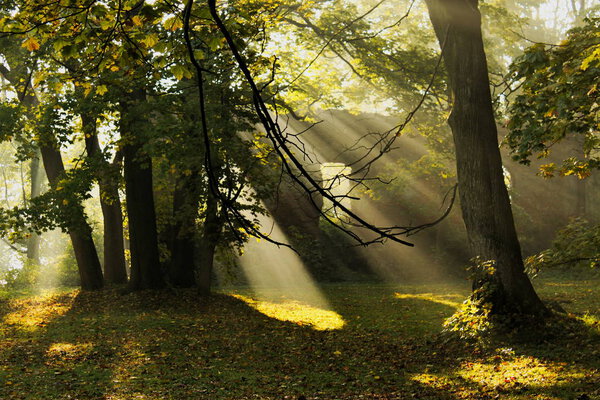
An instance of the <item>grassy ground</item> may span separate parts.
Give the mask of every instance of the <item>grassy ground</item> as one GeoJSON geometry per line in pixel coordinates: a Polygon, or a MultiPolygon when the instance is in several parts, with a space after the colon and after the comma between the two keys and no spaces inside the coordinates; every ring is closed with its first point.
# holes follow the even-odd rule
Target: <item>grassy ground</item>
{"type": "Polygon", "coordinates": [[[544,279],[536,283],[543,298],[560,304],[572,314],[572,327],[528,344],[520,344],[506,340],[484,347],[449,339],[440,333],[444,319],[451,315],[468,293],[468,283],[396,286],[379,284],[335,285],[322,288],[330,307],[305,306],[285,298],[284,293],[273,293],[276,300],[262,301],[241,289],[234,296],[220,294],[208,301],[200,301],[193,292],[119,294],[115,289],[92,293],[66,292],[33,296],[0,297],[0,399],[403,399],[600,399],[600,281],[544,279]]]}

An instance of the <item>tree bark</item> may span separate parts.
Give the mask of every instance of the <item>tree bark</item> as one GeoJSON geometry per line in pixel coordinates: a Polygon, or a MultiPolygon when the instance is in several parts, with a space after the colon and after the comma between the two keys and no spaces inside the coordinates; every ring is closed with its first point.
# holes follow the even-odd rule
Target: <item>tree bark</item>
{"type": "Polygon", "coordinates": [[[119,162],[115,158],[115,164],[111,164],[101,157],[101,150],[96,130],[96,117],[82,112],[82,128],[85,138],[86,151],[89,158],[95,158],[97,162],[96,172],[100,195],[100,201],[104,226],[104,278],[108,283],[121,284],[127,282],[127,275],[123,237],[123,219],[118,188],[119,162]]]}
{"type": "Polygon", "coordinates": [[[200,259],[198,269],[198,291],[201,296],[209,296],[211,292],[213,267],[214,265],[214,258],[216,247],[218,243],[221,231],[221,226],[218,214],[217,201],[212,193],[209,192],[207,199],[207,207],[202,237],[200,242],[199,251],[200,259]]]}
{"type": "MultiPolygon", "coordinates": [[[[30,168],[30,182],[31,186],[30,191],[30,198],[32,199],[40,195],[42,187],[43,173],[40,161],[41,154],[37,153],[35,157],[31,159],[30,168]]],[[[27,242],[27,251],[26,255],[29,262],[36,264],[40,264],[40,252],[41,236],[36,233],[32,233],[27,242]]]]}
{"type": "Polygon", "coordinates": [[[189,176],[184,176],[177,180],[174,193],[173,202],[173,220],[171,244],[171,260],[169,273],[171,283],[177,287],[193,287],[196,283],[195,274],[196,220],[199,203],[199,193],[196,181],[198,177],[197,172],[189,176]]]}
{"type": "MultiPolygon", "coordinates": [[[[82,205],[78,203],[75,208],[75,213],[72,217],[68,227],[68,232],[70,236],[78,266],[82,289],[87,290],[94,290],[103,287],[103,280],[102,271],[97,252],[92,237],[92,230],[85,217],[82,205]]],[[[48,145],[44,145],[40,147],[43,162],[48,179],[51,187],[55,189],[61,177],[65,172],[60,151],[53,146],[48,145]]]]}
{"type": "Polygon", "coordinates": [[[143,147],[144,143],[143,136],[144,131],[147,127],[147,121],[145,116],[140,114],[136,107],[145,102],[145,92],[141,90],[136,90],[121,102],[121,138],[123,142],[124,168],[127,210],[129,222],[129,232],[131,259],[131,270],[129,286],[130,290],[155,289],[164,287],[164,282],[160,266],[156,217],[154,202],[152,168],[152,159],[143,147]]]}
{"type": "MultiPolygon", "coordinates": [[[[491,99],[488,72],[481,31],[481,19],[477,0],[426,0],[430,18],[441,47],[454,102],[449,121],[455,143],[458,181],[463,219],[465,223],[472,252],[484,260],[494,261],[495,267],[493,290],[490,300],[495,313],[520,313],[534,315],[546,314],[547,310],[537,295],[524,270],[520,246],[515,229],[508,193],[503,179],[501,158],[498,145],[497,131],[491,99]]],[[[488,275],[475,283],[477,287],[490,280],[492,276],[488,275]]]]}

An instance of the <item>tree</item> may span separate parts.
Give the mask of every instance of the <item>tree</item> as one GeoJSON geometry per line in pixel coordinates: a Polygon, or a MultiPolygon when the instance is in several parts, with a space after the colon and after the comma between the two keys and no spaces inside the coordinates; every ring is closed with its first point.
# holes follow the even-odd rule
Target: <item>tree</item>
{"type": "Polygon", "coordinates": [[[131,257],[131,273],[129,287],[134,290],[160,288],[164,286],[163,276],[161,272],[158,245],[158,237],[154,201],[152,167],[152,159],[144,147],[149,129],[149,123],[145,117],[146,95],[144,88],[137,88],[121,101],[121,137],[125,143],[123,147],[124,159],[124,168],[127,208],[129,221],[129,230],[131,257]]]}
{"type": "MultiPolygon", "coordinates": [[[[63,223],[70,236],[77,261],[82,288],[88,290],[97,289],[103,287],[103,279],[101,267],[92,237],[92,229],[87,221],[82,205],[73,199],[64,198],[62,206],[68,208],[69,214],[63,223]]],[[[67,177],[60,150],[60,143],[57,138],[52,125],[55,121],[50,121],[49,125],[44,126],[43,121],[38,120],[35,128],[42,160],[50,186],[55,192],[61,189],[60,182],[67,177]]],[[[15,62],[9,67],[0,64],[0,73],[12,84],[16,92],[20,94],[19,101],[24,111],[31,113],[40,107],[40,103],[33,89],[31,81],[32,71],[28,70],[28,65],[15,62]]],[[[7,60],[19,59],[18,46],[6,46],[7,51],[3,54],[7,60]]],[[[15,44],[10,42],[6,38],[4,43],[15,44]]],[[[39,113],[44,115],[43,106],[39,113]]]]}
{"type": "Polygon", "coordinates": [[[475,282],[475,289],[486,287],[494,314],[517,313],[535,315],[547,314],[547,310],[537,295],[524,270],[520,246],[514,226],[512,211],[502,172],[502,162],[498,146],[497,131],[492,104],[487,65],[481,30],[481,17],[478,7],[478,0],[426,0],[432,24],[440,45],[453,97],[453,106],[449,121],[455,144],[458,181],[462,211],[470,246],[474,254],[493,264],[492,274],[481,275],[475,282]]]}

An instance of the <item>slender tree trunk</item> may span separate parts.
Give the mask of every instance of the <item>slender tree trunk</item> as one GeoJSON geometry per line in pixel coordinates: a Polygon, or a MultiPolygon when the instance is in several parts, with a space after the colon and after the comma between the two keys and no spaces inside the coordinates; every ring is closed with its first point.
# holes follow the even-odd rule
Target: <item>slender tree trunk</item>
{"type": "Polygon", "coordinates": [[[163,288],[164,284],[160,264],[158,246],[158,240],[154,202],[152,170],[152,160],[143,147],[144,142],[142,138],[144,129],[147,129],[147,121],[145,116],[140,114],[136,107],[145,101],[145,92],[141,90],[136,90],[121,103],[121,137],[124,143],[123,150],[125,183],[131,258],[131,272],[129,285],[131,290],[163,288]]]}
{"type": "Polygon", "coordinates": [[[202,237],[200,242],[199,251],[200,258],[198,272],[198,289],[200,294],[204,296],[210,295],[212,283],[212,276],[214,261],[215,250],[219,240],[221,231],[221,226],[218,214],[217,201],[210,191],[207,198],[207,207],[202,237]]]}
{"type": "MultiPolygon", "coordinates": [[[[575,177],[576,181],[575,186],[576,191],[575,192],[576,200],[574,213],[576,217],[587,218],[587,183],[589,178],[581,179],[575,177]]],[[[577,135],[575,141],[575,153],[577,154],[577,158],[582,159],[582,160],[587,158],[587,155],[584,149],[586,137],[582,135],[577,135]]]]}
{"type": "Polygon", "coordinates": [[[95,158],[98,163],[96,171],[100,194],[100,201],[104,225],[104,277],[107,282],[118,284],[127,283],[127,276],[123,237],[123,219],[118,188],[118,177],[120,177],[118,157],[114,158],[116,162],[112,165],[101,157],[101,150],[96,130],[96,118],[88,114],[81,115],[87,153],[89,158],[95,158]]]}
{"type": "MultiPolygon", "coordinates": [[[[521,313],[535,315],[545,314],[547,310],[537,295],[524,270],[520,246],[516,233],[508,193],[503,179],[501,158],[498,146],[497,130],[492,106],[487,65],[481,31],[481,20],[477,0],[426,0],[431,20],[443,52],[443,57],[453,95],[454,104],[449,120],[455,142],[458,180],[462,212],[472,252],[485,260],[493,261],[495,265],[494,289],[490,299],[495,313],[521,313]]],[[[475,286],[480,285],[489,278],[483,278],[475,286]]]]}
{"type": "Polygon", "coordinates": [[[587,179],[585,179],[576,181],[576,216],[584,218],[587,218],[587,192],[586,188],[587,184],[587,179]]]}
{"type": "MultiPolygon", "coordinates": [[[[30,181],[31,185],[30,192],[30,198],[32,199],[40,195],[42,186],[43,176],[40,160],[41,154],[38,153],[35,157],[31,159],[30,168],[30,181]]],[[[27,242],[27,258],[31,263],[40,264],[40,251],[41,237],[36,233],[32,233],[27,242]]]]}
{"type": "MultiPolygon", "coordinates": [[[[103,285],[103,280],[102,271],[97,252],[92,237],[92,230],[85,217],[82,205],[78,203],[74,209],[75,211],[69,224],[68,229],[78,266],[82,289],[87,290],[100,289],[103,285]]],[[[45,145],[40,148],[47,177],[52,188],[56,188],[60,178],[64,175],[65,171],[60,152],[54,147],[49,145],[45,145]]]]}

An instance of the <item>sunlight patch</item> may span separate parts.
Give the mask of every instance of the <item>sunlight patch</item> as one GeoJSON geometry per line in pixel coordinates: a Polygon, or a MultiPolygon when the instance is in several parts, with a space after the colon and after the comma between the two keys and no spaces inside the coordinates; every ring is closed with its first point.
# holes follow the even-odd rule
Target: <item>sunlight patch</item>
{"type": "Polygon", "coordinates": [[[431,293],[411,294],[395,293],[395,297],[399,299],[414,299],[430,301],[436,303],[448,306],[453,308],[457,308],[462,304],[462,300],[461,302],[454,301],[449,299],[449,297],[460,297],[455,295],[438,295],[431,293]]]}
{"type": "Polygon", "coordinates": [[[49,295],[44,295],[23,299],[12,300],[11,305],[16,311],[7,314],[3,319],[3,323],[7,325],[29,330],[34,330],[45,326],[55,318],[65,314],[71,307],[74,299],[79,291],[74,291],[66,295],[55,296],[49,295]]]}
{"type": "Polygon", "coordinates": [[[424,373],[415,375],[410,379],[424,385],[440,390],[447,390],[455,384],[450,378],[443,376],[436,375],[428,373],[424,373]]]}
{"type": "Polygon", "coordinates": [[[580,283],[578,281],[577,283],[571,282],[565,283],[567,282],[545,282],[544,284],[547,286],[566,287],[575,287],[580,285],[580,283]]]}
{"type": "Polygon", "coordinates": [[[531,356],[518,356],[511,359],[496,356],[486,363],[474,362],[463,363],[457,374],[463,379],[475,383],[483,387],[488,387],[497,390],[512,390],[527,387],[551,387],[566,381],[575,382],[585,378],[585,373],[566,369],[567,363],[547,362],[531,356]]]}
{"type": "Polygon", "coordinates": [[[93,347],[93,343],[80,343],[76,344],[70,343],[64,343],[55,343],[50,346],[46,353],[47,357],[58,358],[77,358],[83,355],[87,354],[91,351],[93,347]]]}
{"type": "Polygon", "coordinates": [[[594,329],[600,330],[600,317],[597,317],[599,316],[588,313],[587,313],[582,316],[577,318],[581,320],[584,324],[591,328],[596,328],[594,329]]]}
{"type": "MultiPolygon", "coordinates": [[[[254,294],[260,299],[271,299],[274,292],[284,293],[286,298],[296,300],[302,303],[306,303],[318,308],[329,309],[329,303],[322,293],[302,260],[295,251],[284,246],[278,246],[266,241],[250,240],[244,244],[243,253],[238,259],[241,268],[254,294]]],[[[281,243],[290,243],[288,237],[276,221],[269,215],[259,215],[255,217],[259,223],[260,229],[272,239],[281,243]]]]}
{"type": "Polygon", "coordinates": [[[340,329],[346,324],[343,319],[337,312],[321,309],[301,302],[289,300],[284,300],[281,302],[273,302],[261,300],[256,300],[249,297],[238,294],[232,294],[231,296],[243,301],[256,310],[269,317],[284,321],[288,321],[303,326],[309,326],[316,330],[335,330],[340,329]]]}

